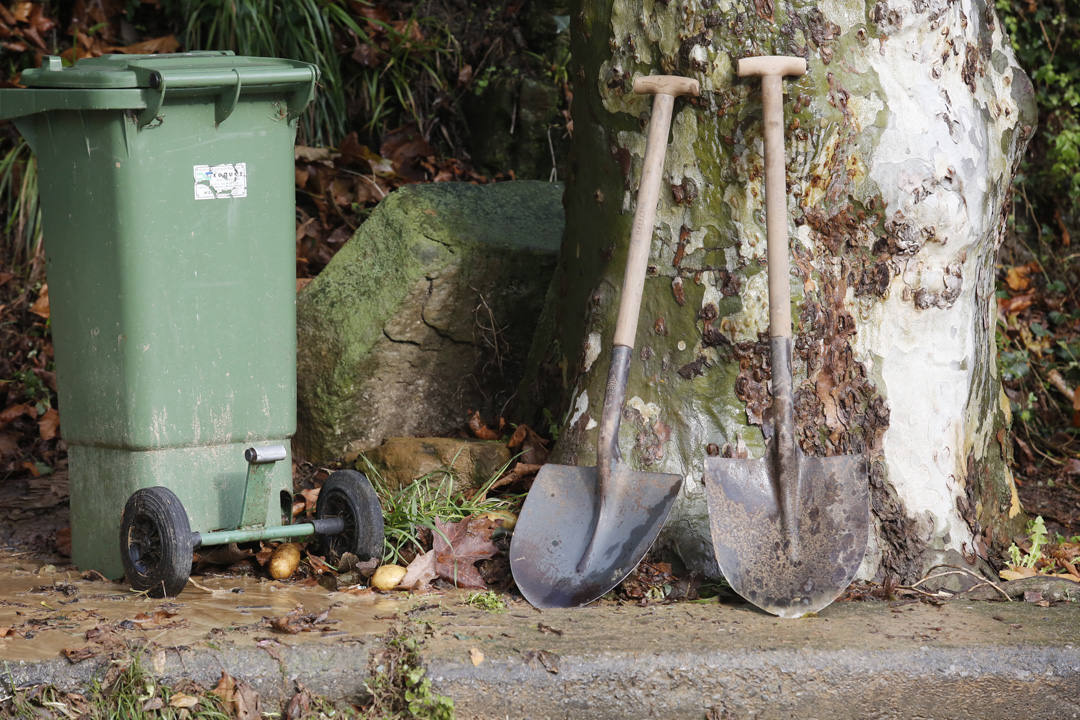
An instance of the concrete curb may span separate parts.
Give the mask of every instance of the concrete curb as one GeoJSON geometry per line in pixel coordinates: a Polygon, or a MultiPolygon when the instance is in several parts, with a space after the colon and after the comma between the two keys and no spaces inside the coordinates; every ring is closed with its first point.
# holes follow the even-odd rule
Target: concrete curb
{"type": "MultiPolygon", "coordinates": [[[[187,678],[212,688],[223,670],[251,684],[264,698],[288,698],[298,681],[314,692],[336,700],[362,698],[373,654],[385,647],[385,631],[393,625],[423,640],[420,653],[435,690],[454,699],[457,718],[570,718],[581,720],[608,718],[940,718],[1080,718],[1080,606],[1072,604],[1046,608],[1024,603],[954,602],[939,607],[920,603],[892,606],[881,602],[837,603],[813,618],[781,621],[744,605],[689,603],[641,608],[604,605],[580,609],[539,612],[519,601],[500,614],[467,607],[457,593],[419,598],[387,620],[380,631],[358,631],[346,618],[334,632],[274,636],[266,650],[267,632],[233,635],[176,649],[150,645],[144,656],[145,667],[169,684],[187,678]]],[[[17,686],[49,682],[70,690],[103,675],[109,664],[103,659],[74,664],[61,660],[5,663],[5,677],[17,686]]]]}

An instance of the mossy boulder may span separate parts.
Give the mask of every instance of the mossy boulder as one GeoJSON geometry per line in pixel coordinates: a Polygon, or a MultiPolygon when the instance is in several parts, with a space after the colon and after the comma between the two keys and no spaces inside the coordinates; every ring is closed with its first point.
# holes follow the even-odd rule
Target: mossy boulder
{"type": "Polygon", "coordinates": [[[554,183],[523,181],[480,186],[460,182],[406,186],[389,195],[318,277],[298,294],[298,430],[293,444],[297,455],[312,460],[324,460],[378,446],[387,436],[450,435],[462,430],[469,408],[494,418],[514,393],[556,259],[563,231],[562,186],[554,183]]]}

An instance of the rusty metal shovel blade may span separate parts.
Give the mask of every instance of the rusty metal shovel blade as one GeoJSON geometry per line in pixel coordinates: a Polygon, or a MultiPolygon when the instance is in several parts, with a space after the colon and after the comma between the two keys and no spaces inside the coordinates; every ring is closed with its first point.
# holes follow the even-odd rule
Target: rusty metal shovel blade
{"type": "Polygon", "coordinates": [[[771,371],[770,435],[765,458],[758,460],[706,458],[705,486],[715,555],[720,568],[734,590],[758,607],[782,617],[797,617],[822,609],[843,592],[860,566],[867,543],[869,519],[868,488],[864,456],[808,457],[803,454],[795,435],[792,369],[792,333],[784,158],[782,77],[804,74],[807,62],[799,57],[768,56],[739,59],[737,72],[740,77],[761,76],[762,88],[771,371]]]}
{"type": "Polygon", "coordinates": [[[604,493],[597,493],[598,475],[596,468],[548,464],[539,471],[520,514],[511,549],[511,569],[519,590],[532,605],[539,608],[573,607],[583,605],[602,596],[629,575],[655,540],[679,491],[683,478],[679,475],[638,472],[621,463],[616,463],[604,493]]]}
{"type": "Polygon", "coordinates": [[[796,533],[789,532],[768,457],[755,460],[708,457],[705,464],[706,490],[714,552],[722,573],[738,594],[761,609],[781,617],[798,617],[824,609],[849,586],[861,562],[867,545],[869,501],[864,457],[860,456],[809,457],[796,450],[799,471],[787,474],[783,481],[797,483],[796,533]]]}
{"type": "Polygon", "coordinates": [[[539,470],[516,524],[510,550],[512,574],[521,593],[536,607],[570,607],[586,604],[608,592],[631,572],[656,539],[684,480],[681,475],[635,471],[622,462],[618,446],[620,423],[625,404],[629,372],[650,251],[667,142],[675,96],[699,94],[697,80],[672,76],[652,76],[635,79],[634,92],[655,94],[649,126],[641,183],[639,188],[611,352],[607,387],[600,419],[597,446],[597,467],[582,467],[548,464],[539,470]]]}

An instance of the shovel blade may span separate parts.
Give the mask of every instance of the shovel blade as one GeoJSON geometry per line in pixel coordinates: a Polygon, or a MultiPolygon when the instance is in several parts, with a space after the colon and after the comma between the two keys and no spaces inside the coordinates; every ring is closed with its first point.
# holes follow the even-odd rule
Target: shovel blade
{"type": "Polygon", "coordinates": [[[597,468],[547,464],[538,472],[515,526],[510,549],[511,569],[519,590],[532,605],[539,608],[556,608],[580,606],[599,598],[618,584],[633,570],[655,540],[668,515],[682,483],[681,475],[638,472],[619,462],[612,471],[610,486],[605,489],[601,516],[597,468]],[[595,541],[587,562],[578,570],[594,533],[595,541]]]}
{"type": "Polygon", "coordinates": [[[781,497],[767,461],[706,457],[705,484],[715,556],[724,576],[739,595],[760,608],[781,617],[799,617],[826,607],[848,587],[863,559],[867,543],[869,522],[869,495],[864,456],[809,457],[800,455],[797,474],[783,480],[798,483],[797,531],[791,536],[781,510],[781,497]]]}

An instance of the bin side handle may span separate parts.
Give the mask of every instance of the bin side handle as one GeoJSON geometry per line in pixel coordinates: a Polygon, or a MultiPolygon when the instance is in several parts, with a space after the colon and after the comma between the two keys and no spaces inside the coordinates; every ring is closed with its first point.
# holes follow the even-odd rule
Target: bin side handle
{"type": "Polygon", "coordinates": [[[240,74],[235,68],[233,72],[236,81],[232,87],[224,87],[215,104],[215,123],[219,125],[232,114],[238,102],[243,84],[240,74]]]}

